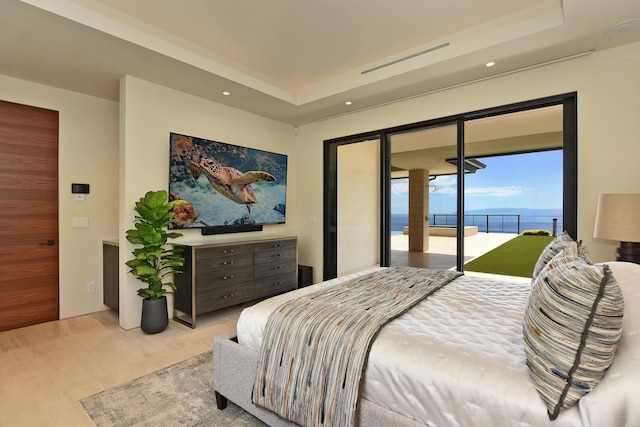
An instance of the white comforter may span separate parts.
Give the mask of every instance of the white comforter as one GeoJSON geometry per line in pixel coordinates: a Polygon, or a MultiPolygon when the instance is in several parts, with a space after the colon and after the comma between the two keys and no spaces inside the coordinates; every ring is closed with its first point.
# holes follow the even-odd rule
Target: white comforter
{"type": "MultiPolygon", "coordinates": [[[[529,290],[529,284],[466,276],[455,280],[408,312],[390,323],[381,330],[372,347],[365,375],[363,398],[434,427],[465,426],[581,426],[585,427],[640,426],[640,392],[633,388],[640,380],[640,345],[636,332],[640,327],[640,316],[628,314],[640,310],[640,266],[615,262],[609,263],[616,278],[623,287],[626,308],[623,338],[615,362],[601,383],[575,407],[562,411],[556,422],[549,421],[545,407],[529,378],[522,341],[522,321],[529,290]],[[634,282],[636,289],[625,287],[623,281],[634,282]]],[[[271,312],[288,299],[348,280],[369,270],[301,289],[266,300],[244,310],[237,324],[238,339],[241,345],[259,351],[264,327],[271,312]]]]}

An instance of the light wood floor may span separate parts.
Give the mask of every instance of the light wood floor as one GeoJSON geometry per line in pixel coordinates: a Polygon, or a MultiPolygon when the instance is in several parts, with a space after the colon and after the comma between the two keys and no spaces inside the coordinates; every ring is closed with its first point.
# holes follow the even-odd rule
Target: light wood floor
{"type": "Polygon", "coordinates": [[[82,398],[178,362],[211,349],[214,336],[234,330],[242,307],[236,307],[197,318],[198,326],[195,330],[171,320],[166,331],[155,335],[146,335],[139,329],[126,331],[119,327],[117,314],[111,310],[64,320],[56,321],[0,333],[0,426],[20,427],[43,426],[94,426],[78,401],[82,398]]]}

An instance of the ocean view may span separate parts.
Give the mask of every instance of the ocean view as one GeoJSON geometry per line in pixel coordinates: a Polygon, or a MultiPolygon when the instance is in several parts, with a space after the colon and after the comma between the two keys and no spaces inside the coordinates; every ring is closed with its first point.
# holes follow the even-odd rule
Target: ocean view
{"type": "MultiPolygon", "coordinates": [[[[559,233],[563,230],[561,209],[518,209],[510,208],[467,211],[465,218],[465,225],[473,225],[478,226],[478,232],[486,232],[488,224],[489,232],[496,233],[521,233],[525,230],[538,229],[553,231],[553,219],[557,218],[557,232],[559,233]],[[519,215],[520,222],[518,231],[518,216],[519,215]]],[[[408,225],[408,214],[391,213],[391,235],[403,234],[403,228],[408,225]]],[[[430,214],[429,223],[436,226],[456,226],[456,218],[454,213],[446,214],[430,214]]]]}

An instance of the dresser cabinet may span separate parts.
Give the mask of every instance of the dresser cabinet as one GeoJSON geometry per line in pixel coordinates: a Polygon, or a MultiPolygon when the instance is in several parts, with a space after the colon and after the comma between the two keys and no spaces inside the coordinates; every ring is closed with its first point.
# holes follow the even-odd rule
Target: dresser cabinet
{"type": "Polygon", "coordinates": [[[117,312],[119,312],[119,249],[117,241],[103,241],[103,303],[117,312]]]}
{"type": "Polygon", "coordinates": [[[175,275],[174,281],[177,287],[174,302],[174,319],[195,328],[197,316],[206,313],[246,302],[271,296],[297,288],[297,239],[293,237],[281,238],[216,244],[184,245],[185,262],[181,274],[175,275]]]}

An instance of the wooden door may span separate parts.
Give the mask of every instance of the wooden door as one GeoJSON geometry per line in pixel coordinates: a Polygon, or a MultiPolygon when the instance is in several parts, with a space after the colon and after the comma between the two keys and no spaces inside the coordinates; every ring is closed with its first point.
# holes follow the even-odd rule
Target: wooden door
{"type": "Polygon", "coordinates": [[[58,249],[58,112],[49,110],[0,101],[0,331],[16,328],[59,319],[58,249]]]}

